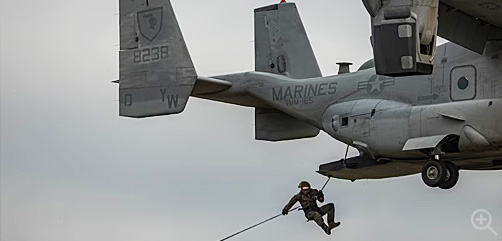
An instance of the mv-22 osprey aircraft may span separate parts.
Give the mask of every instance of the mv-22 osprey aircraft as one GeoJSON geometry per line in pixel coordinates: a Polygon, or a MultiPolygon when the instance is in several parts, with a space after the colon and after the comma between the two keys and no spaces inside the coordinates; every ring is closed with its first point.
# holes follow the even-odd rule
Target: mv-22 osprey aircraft
{"type": "MultiPolygon", "coordinates": [[[[342,66],[340,74],[323,78],[295,4],[286,2],[255,9],[255,71],[209,77],[198,76],[194,67],[171,4],[169,0],[120,0],[120,95],[120,116],[140,118],[175,114],[183,111],[190,96],[255,108],[255,139],[267,141],[281,141],[315,137],[322,130],[334,138],[355,148],[360,152],[359,156],[321,165],[318,171],[321,175],[348,180],[389,178],[421,173],[426,186],[448,189],[454,187],[459,177],[459,170],[501,170],[502,165],[502,36],[500,29],[502,22],[497,15],[492,25],[485,22],[477,27],[477,21],[482,21],[442,2],[428,6],[439,16],[439,23],[432,21],[434,28],[424,29],[420,24],[422,14],[415,14],[424,6],[392,7],[391,2],[401,0],[363,1],[372,16],[373,32],[372,40],[375,58],[362,65],[357,72],[349,73],[347,66],[342,66]],[[465,28],[476,28],[477,34],[484,28],[490,28],[481,41],[469,39],[469,32],[463,32],[464,26],[454,23],[465,24],[465,28]],[[439,31],[460,44],[448,43],[436,48],[435,40],[439,31]],[[454,30],[441,29],[444,23],[454,30]],[[394,48],[383,51],[385,44],[394,48]]],[[[478,11],[498,11],[499,5],[494,3],[478,11]]]]}

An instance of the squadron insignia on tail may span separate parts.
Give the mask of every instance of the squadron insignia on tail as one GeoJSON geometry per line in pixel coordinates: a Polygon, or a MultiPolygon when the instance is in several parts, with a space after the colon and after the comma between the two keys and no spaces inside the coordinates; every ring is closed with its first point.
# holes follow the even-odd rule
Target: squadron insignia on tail
{"type": "Polygon", "coordinates": [[[166,1],[120,1],[120,95],[120,115],[138,118],[179,113],[183,111],[197,79],[197,75],[170,2],[166,1]]]}

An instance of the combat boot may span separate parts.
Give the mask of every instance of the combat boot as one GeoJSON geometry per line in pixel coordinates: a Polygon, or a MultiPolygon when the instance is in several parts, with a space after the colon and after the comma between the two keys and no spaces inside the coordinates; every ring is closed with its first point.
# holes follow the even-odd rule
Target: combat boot
{"type": "Polygon", "coordinates": [[[329,227],[325,224],[323,224],[321,228],[324,230],[327,235],[331,235],[331,231],[330,227],[329,227]]]}
{"type": "Polygon", "coordinates": [[[339,226],[341,223],[339,222],[333,222],[329,223],[329,228],[330,230],[335,228],[339,226]]]}

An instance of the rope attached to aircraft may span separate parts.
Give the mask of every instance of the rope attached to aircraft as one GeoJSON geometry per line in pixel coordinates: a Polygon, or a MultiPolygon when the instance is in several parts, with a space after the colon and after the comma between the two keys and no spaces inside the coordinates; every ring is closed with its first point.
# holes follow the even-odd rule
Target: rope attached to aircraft
{"type": "MultiPolygon", "coordinates": [[[[225,238],[220,240],[220,241],[224,241],[234,237],[240,234],[245,232],[262,225],[275,219],[284,215],[280,214],[279,214],[277,215],[272,217],[265,220],[261,222],[244,229],[225,238]]],[[[297,206],[297,207],[292,208],[289,212],[299,210],[297,211],[302,211],[301,206],[297,206]]],[[[330,176],[321,189],[321,191],[323,191],[331,179],[331,177],[330,176]]],[[[343,159],[346,159],[349,151],[350,146],[348,144],[347,147],[345,154],[345,158],[343,159]]]]}

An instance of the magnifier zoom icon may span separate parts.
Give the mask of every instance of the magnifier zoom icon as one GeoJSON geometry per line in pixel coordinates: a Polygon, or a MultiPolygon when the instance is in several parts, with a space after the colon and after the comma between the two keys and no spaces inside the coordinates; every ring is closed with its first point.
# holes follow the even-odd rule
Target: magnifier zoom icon
{"type": "Polygon", "coordinates": [[[474,212],[471,217],[471,222],[473,227],[478,230],[483,231],[488,229],[489,230],[496,236],[498,236],[498,233],[491,227],[492,223],[493,220],[490,212],[486,210],[482,209],[479,209],[474,212]]]}

